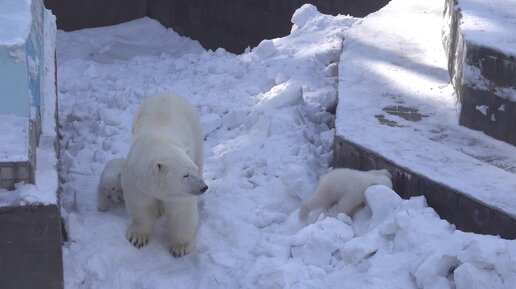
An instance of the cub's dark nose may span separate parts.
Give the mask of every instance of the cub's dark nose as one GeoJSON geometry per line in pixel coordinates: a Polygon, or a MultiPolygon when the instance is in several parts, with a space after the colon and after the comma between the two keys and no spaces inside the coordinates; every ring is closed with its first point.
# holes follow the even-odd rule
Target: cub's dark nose
{"type": "Polygon", "coordinates": [[[202,189],[201,187],[201,193],[204,193],[208,188],[207,184],[206,187],[205,185],[202,189]]]}

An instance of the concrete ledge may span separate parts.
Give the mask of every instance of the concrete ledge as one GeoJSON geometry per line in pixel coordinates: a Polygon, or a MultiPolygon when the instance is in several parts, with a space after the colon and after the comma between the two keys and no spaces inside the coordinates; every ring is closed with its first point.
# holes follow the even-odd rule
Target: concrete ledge
{"type": "MultiPolygon", "coordinates": [[[[498,22],[501,26],[506,26],[507,31],[513,31],[516,27],[511,21],[499,20],[504,18],[513,19],[516,15],[501,15],[507,12],[502,9],[516,9],[516,4],[511,4],[511,1],[497,1],[479,4],[468,0],[446,0],[444,13],[443,44],[447,54],[449,72],[458,97],[458,101],[461,105],[459,120],[460,125],[482,131],[488,135],[516,146],[516,132],[513,127],[516,122],[516,59],[513,51],[505,49],[499,42],[505,41],[512,43],[510,38],[503,41],[492,40],[489,36],[498,32],[496,31],[485,31],[480,24],[470,23],[464,32],[463,24],[465,17],[467,22],[472,22],[470,18],[487,17],[481,21],[493,26],[498,22]],[[485,5],[485,15],[469,15],[475,13],[470,11],[472,5],[485,5]]],[[[504,38],[513,37],[508,34],[504,38]]],[[[473,7],[477,9],[482,9],[482,7],[473,7]]]]}
{"type": "Polygon", "coordinates": [[[0,288],[33,289],[63,289],[63,274],[61,244],[61,221],[59,208],[55,205],[29,205],[31,206],[0,207],[0,253],[0,288]]]}
{"type": "Polygon", "coordinates": [[[483,234],[497,235],[507,239],[516,239],[516,219],[495,208],[475,200],[454,189],[416,173],[407,168],[399,166],[378,154],[363,147],[346,140],[342,137],[336,136],[334,142],[334,167],[344,167],[361,170],[387,168],[393,175],[394,190],[404,198],[421,195],[425,196],[428,204],[444,219],[455,225],[459,230],[483,234]]]}
{"type": "Polygon", "coordinates": [[[445,1],[403,0],[392,0],[387,6],[355,23],[344,35],[343,49],[339,64],[339,78],[338,101],[335,124],[336,136],[334,152],[335,166],[347,167],[364,170],[387,167],[393,173],[395,189],[404,198],[416,195],[424,195],[429,203],[441,216],[463,230],[479,233],[500,235],[505,238],[516,238],[516,147],[492,138],[457,124],[455,89],[451,84],[441,40],[442,9],[445,1]]]}

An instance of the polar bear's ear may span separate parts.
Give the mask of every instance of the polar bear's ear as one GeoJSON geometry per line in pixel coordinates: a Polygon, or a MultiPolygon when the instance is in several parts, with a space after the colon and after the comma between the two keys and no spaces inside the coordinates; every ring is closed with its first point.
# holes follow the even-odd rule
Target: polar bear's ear
{"type": "Polygon", "coordinates": [[[154,175],[162,175],[167,173],[168,172],[168,168],[164,163],[160,161],[157,161],[152,164],[152,170],[154,175]]]}

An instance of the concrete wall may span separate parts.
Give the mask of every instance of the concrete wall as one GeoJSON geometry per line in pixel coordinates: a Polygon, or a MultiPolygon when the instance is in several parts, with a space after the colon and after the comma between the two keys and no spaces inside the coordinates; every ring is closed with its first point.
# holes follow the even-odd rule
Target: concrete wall
{"type": "Polygon", "coordinates": [[[57,21],[56,21],[58,29],[69,31],[78,29],[112,25],[143,17],[146,16],[146,11],[149,0],[111,0],[107,1],[103,0],[45,0],[45,4],[46,8],[52,10],[53,14],[56,15],[57,21]]]}
{"type": "Polygon", "coordinates": [[[59,207],[55,205],[35,205],[31,206],[0,207],[0,253],[0,288],[33,289],[63,289],[63,270],[61,246],[61,223],[59,207]]]}
{"type": "Polygon", "coordinates": [[[166,27],[170,27],[182,35],[198,40],[206,49],[215,49],[221,47],[231,52],[240,53],[248,46],[255,47],[262,39],[270,39],[287,35],[290,31],[292,25],[290,21],[293,12],[305,3],[311,3],[317,6],[321,12],[331,14],[348,14],[359,17],[364,16],[379,9],[388,3],[388,0],[319,0],[315,1],[303,0],[235,0],[112,0],[108,1],[98,0],[45,0],[46,5],[57,17],[58,28],[66,31],[84,28],[111,25],[146,16],[156,19],[166,27]]]}
{"type": "MultiPolygon", "coordinates": [[[[443,44],[448,60],[448,69],[460,103],[459,124],[469,128],[482,131],[488,135],[516,146],[516,130],[514,126],[516,122],[516,101],[505,96],[496,90],[512,89],[516,91],[516,56],[502,53],[494,48],[473,42],[464,38],[460,20],[463,16],[460,7],[460,0],[446,0],[444,12],[444,20],[448,25],[443,27],[443,44]],[[487,111],[483,112],[478,107],[485,107],[487,111]]],[[[487,40],[485,44],[490,44],[487,40]]]]}
{"type": "Polygon", "coordinates": [[[364,16],[379,9],[389,2],[385,0],[326,0],[312,1],[292,0],[288,1],[266,0],[204,0],[184,1],[154,0],[149,2],[148,15],[160,21],[164,26],[173,28],[179,33],[200,41],[205,48],[212,49],[223,47],[227,50],[236,53],[242,53],[247,46],[255,47],[261,40],[275,38],[287,35],[290,31],[292,25],[290,21],[293,12],[305,3],[311,3],[317,6],[320,12],[331,14],[350,14],[356,16],[364,16]]]}

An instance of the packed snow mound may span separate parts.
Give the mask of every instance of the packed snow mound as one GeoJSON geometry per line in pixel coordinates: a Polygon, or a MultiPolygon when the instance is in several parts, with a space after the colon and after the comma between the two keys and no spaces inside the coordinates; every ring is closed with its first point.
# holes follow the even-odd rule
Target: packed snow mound
{"type": "MultiPolygon", "coordinates": [[[[326,111],[336,104],[336,63],[341,52],[343,31],[351,26],[356,19],[310,12],[309,20],[286,37],[265,41],[258,47],[241,55],[234,55],[222,50],[202,51],[196,42],[185,40],[176,45],[161,34],[162,29],[148,30],[145,52],[134,50],[130,56],[123,47],[112,44],[123,38],[129,43],[138,43],[138,34],[133,37],[125,31],[145,29],[145,20],[110,27],[59,33],[58,64],[63,183],[63,216],[66,221],[69,237],[63,248],[65,288],[283,288],[402,288],[406,289],[466,286],[475,282],[494,282],[507,289],[515,278],[516,243],[499,238],[463,233],[439,218],[422,197],[402,200],[390,189],[380,186],[369,188],[366,193],[366,205],[353,216],[325,211],[309,223],[299,222],[298,211],[301,200],[311,194],[319,177],[328,171],[332,153],[333,116],[326,111]],[[130,124],[137,107],[147,95],[163,90],[172,91],[187,97],[198,108],[205,135],[205,180],[210,188],[201,199],[197,250],[177,260],[166,253],[166,238],[162,220],[157,223],[155,237],[144,249],[136,250],[125,240],[124,231],[130,220],[124,208],[114,208],[105,214],[96,210],[95,189],[104,164],[112,158],[126,156],[130,143],[130,124]],[[69,41],[83,44],[70,47],[63,45],[69,41]],[[110,47],[109,54],[102,53],[104,47],[110,47]],[[481,272],[472,277],[468,272],[481,272]]],[[[308,5],[304,10],[313,11],[308,5]]]]}
{"type": "MultiPolygon", "coordinates": [[[[254,287],[257,283],[269,289],[269,277],[278,282],[297,282],[297,265],[289,263],[291,233],[286,233],[285,225],[291,213],[298,208],[301,200],[311,192],[319,175],[327,171],[331,160],[333,115],[325,110],[336,104],[336,76],[327,73],[337,60],[341,50],[342,34],[356,19],[345,16],[334,17],[317,13],[301,28],[287,37],[264,41],[257,47],[241,55],[230,54],[222,49],[211,51],[200,50],[197,42],[181,38],[146,18],[115,26],[59,33],[59,90],[62,133],[63,205],[70,241],[64,246],[65,286],[71,288],[129,288],[136,287],[169,288],[172,283],[178,288],[223,288],[254,287]],[[210,189],[201,198],[197,250],[179,260],[165,253],[167,240],[162,220],[157,223],[155,238],[142,250],[134,249],[124,238],[124,230],[130,220],[124,209],[115,207],[105,214],[96,210],[95,189],[105,163],[114,158],[126,156],[129,148],[131,121],[138,106],[145,97],[157,91],[172,91],[188,98],[196,107],[200,115],[204,133],[205,179],[210,189]],[[265,270],[272,257],[282,272],[265,270]],[[143,32],[145,41],[138,39],[143,32]]],[[[331,252],[317,261],[309,257],[318,251],[309,244],[318,244],[320,236],[314,236],[307,246],[301,239],[298,258],[319,266],[331,258],[331,252]]],[[[328,232],[344,226],[338,222],[329,220],[324,226],[328,232]]],[[[342,238],[341,234],[320,237],[330,244],[342,238]]],[[[290,232],[296,232],[304,225],[296,224],[290,232]]],[[[314,266],[315,272],[324,272],[314,266]]]]}
{"type": "MultiPolygon", "coordinates": [[[[122,24],[107,27],[93,28],[80,30],[75,33],[65,33],[60,31],[58,38],[57,52],[61,59],[60,61],[66,61],[76,59],[90,60],[97,63],[110,63],[115,61],[126,60],[136,56],[157,56],[164,55],[177,56],[184,53],[193,52],[199,53],[204,50],[200,44],[180,35],[171,29],[164,28],[157,20],[146,17],[138,19],[122,24]]],[[[89,74],[93,72],[91,67],[89,74]]]]}

